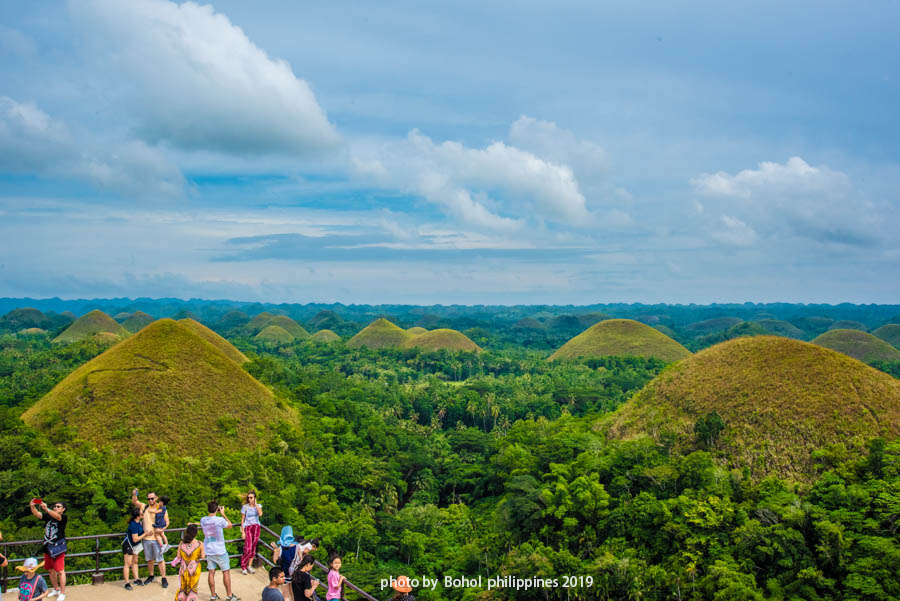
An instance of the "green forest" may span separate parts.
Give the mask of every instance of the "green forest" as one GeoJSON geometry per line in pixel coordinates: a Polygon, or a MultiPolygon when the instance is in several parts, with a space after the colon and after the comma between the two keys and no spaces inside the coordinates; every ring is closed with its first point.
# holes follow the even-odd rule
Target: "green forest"
{"type": "MultiPolygon", "coordinates": [[[[134,455],[81,438],[62,423],[39,429],[26,425],[20,416],[71,372],[110,346],[96,337],[64,345],[49,341],[69,322],[50,323],[47,335],[17,335],[18,322],[0,336],[0,527],[6,541],[40,538],[40,523],[29,516],[27,503],[34,496],[65,499],[69,506],[69,535],[124,531],[131,488],[154,489],[173,498],[169,510],[175,528],[204,515],[207,500],[218,499],[236,519],[242,492],[255,488],[266,511],[264,524],[276,531],[288,523],[298,535],[322,537],[321,561],[331,552],[343,553],[346,577],[379,597],[378,582],[389,575],[492,577],[557,579],[559,586],[524,590],[466,587],[416,591],[417,599],[622,600],[893,600],[900,596],[900,442],[894,437],[869,436],[861,446],[836,442],[812,451],[813,472],[807,481],[728,465],[723,439],[731,424],[714,412],[697,418],[685,440],[673,436],[614,438],[606,430],[607,417],[671,365],[657,358],[610,356],[547,362],[550,352],[587,327],[583,322],[552,325],[553,316],[533,320],[543,327],[521,327],[519,313],[492,329],[485,316],[436,317],[429,327],[456,327],[484,350],[478,353],[414,348],[353,348],[345,342],[367,322],[322,315],[319,324],[302,321],[311,332],[326,324],[344,340],[326,344],[300,339],[280,343],[253,337],[244,320],[221,310],[216,320],[199,316],[250,358],[243,369],[272,390],[277,406],[295,417],[272,416],[271,432],[235,451],[213,452],[207,430],[174,445],[162,441],[134,455]],[[562,587],[563,576],[592,576],[591,587],[581,579],[562,587]]],[[[686,317],[672,327],[673,338],[693,352],[736,337],[771,333],[757,325],[719,329],[689,328],[686,317]]],[[[897,361],[875,359],[873,366],[897,378],[897,361]]],[[[215,425],[226,436],[237,427],[224,415],[215,425]]],[[[813,339],[823,324],[813,321],[801,338],[813,339]]],[[[873,330],[889,319],[881,314],[867,326],[873,330]]]]}

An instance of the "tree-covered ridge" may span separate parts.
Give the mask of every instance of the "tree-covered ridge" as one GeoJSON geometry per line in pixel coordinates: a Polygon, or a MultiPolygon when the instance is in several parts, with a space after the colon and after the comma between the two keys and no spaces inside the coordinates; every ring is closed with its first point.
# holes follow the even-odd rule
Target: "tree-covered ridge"
{"type": "MultiPolygon", "coordinates": [[[[480,353],[428,353],[413,349],[368,350],[298,342],[272,349],[244,337],[236,342],[251,359],[245,368],[273,389],[279,402],[297,409],[301,419],[272,424],[276,433],[263,449],[224,453],[209,461],[160,444],[137,456],[123,456],[87,443],[60,448],[19,420],[23,400],[0,412],[0,522],[6,540],[38,537],[41,524],[29,517],[26,500],[39,493],[70,502],[70,533],[122,531],[130,488],[158,488],[174,498],[170,510],[174,525],[201,516],[207,499],[218,498],[236,515],[239,493],[257,487],[269,527],[290,523],[298,534],[324,536],[324,550],[344,552],[347,577],[377,593],[378,580],[388,574],[446,575],[594,576],[594,587],[525,591],[457,589],[416,592],[419,599],[730,599],[892,599],[900,595],[896,566],[900,544],[900,444],[876,439],[859,451],[834,445],[812,452],[815,480],[805,485],[773,477],[756,481],[722,468],[715,443],[716,419],[699,418],[677,454],[665,440],[609,441],[600,422],[661,371],[662,361],[612,357],[560,364],[547,362],[545,352],[522,349],[490,350],[480,353]]],[[[13,372],[2,378],[20,378],[27,362],[21,357],[69,351],[9,337],[0,353],[13,372]]]]}

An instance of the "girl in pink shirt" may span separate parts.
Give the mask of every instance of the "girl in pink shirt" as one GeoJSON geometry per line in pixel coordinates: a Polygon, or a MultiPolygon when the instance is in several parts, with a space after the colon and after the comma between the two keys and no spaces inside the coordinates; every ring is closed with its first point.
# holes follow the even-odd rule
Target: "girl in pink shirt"
{"type": "Polygon", "coordinates": [[[335,553],[329,560],[329,567],[331,568],[327,575],[328,589],[326,596],[326,601],[335,600],[339,600],[341,597],[342,584],[345,579],[339,572],[342,564],[341,557],[335,553]]]}

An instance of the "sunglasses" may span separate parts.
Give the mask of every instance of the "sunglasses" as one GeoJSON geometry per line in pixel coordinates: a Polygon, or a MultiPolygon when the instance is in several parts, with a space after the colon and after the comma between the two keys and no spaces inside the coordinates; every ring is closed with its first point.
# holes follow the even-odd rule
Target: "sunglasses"
{"type": "Polygon", "coordinates": [[[58,504],[57,504],[52,507],[55,509],[64,508],[64,505],[58,504]]]}

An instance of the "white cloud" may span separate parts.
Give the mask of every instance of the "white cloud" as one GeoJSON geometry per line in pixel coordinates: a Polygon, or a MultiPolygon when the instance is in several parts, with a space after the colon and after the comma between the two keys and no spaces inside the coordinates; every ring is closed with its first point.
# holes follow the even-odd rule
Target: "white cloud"
{"type": "Polygon", "coordinates": [[[712,221],[710,228],[712,237],[723,242],[744,245],[751,244],[758,234],[762,237],[796,236],[827,243],[836,243],[862,246],[874,244],[883,239],[888,228],[884,218],[892,211],[880,208],[855,187],[847,175],[826,166],[812,166],[799,157],[793,157],[784,163],[761,162],[756,169],[745,169],[733,175],[723,172],[703,174],[689,181],[697,192],[710,199],[705,206],[706,214],[719,214],[722,221],[712,221]]]}
{"type": "Polygon", "coordinates": [[[560,165],[567,165],[581,178],[594,177],[606,171],[608,163],[608,155],[603,148],[592,142],[578,139],[573,132],[560,128],[556,123],[536,119],[523,115],[510,126],[509,141],[517,147],[560,165]]]}
{"type": "Polygon", "coordinates": [[[137,140],[119,141],[111,140],[100,143],[95,139],[76,138],[65,123],[50,116],[34,104],[22,103],[5,96],[0,98],[0,171],[70,178],[86,181],[100,188],[138,197],[158,196],[167,198],[183,194],[184,179],[180,171],[160,150],[137,140]]]}
{"type": "Polygon", "coordinates": [[[138,123],[138,131],[150,142],[164,141],[188,150],[202,149],[245,155],[276,153],[307,156],[332,148],[339,142],[339,136],[320,106],[307,82],[295,76],[288,62],[271,58],[226,17],[208,5],[200,6],[192,2],[178,4],[164,0],[89,0],[85,2],[70,0],[70,12],[94,48],[94,58],[106,66],[112,83],[122,82],[126,105],[138,123]]]}

